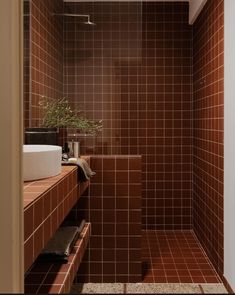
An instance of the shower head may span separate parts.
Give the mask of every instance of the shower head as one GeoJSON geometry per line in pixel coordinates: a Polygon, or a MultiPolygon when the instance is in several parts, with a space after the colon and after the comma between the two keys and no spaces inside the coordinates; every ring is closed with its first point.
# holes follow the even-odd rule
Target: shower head
{"type": "Polygon", "coordinates": [[[96,24],[90,20],[90,15],[89,15],[84,16],[88,18],[87,19],[85,22],[82,23],[86,25],[90,25],[94,26],[96,24]]]}
{"type": "Polygon", "coordinates": [[[91,25],[97,25],[95,23],[88,20],[87,22],[84,22],[84,24],[91,25]]]}
{"type": "Polygon", "coordinates": [[[87,20],[89,21],[83,22],[83,24],[88,25],[95,26],[96,24],[95,23],[90,21],[91,20],[87,20]]]}
{"type": "Polygon", "coordinates": [[[52,15],[56,16],[60,16],[73,17],[79,17],[86,18],[87,20],[81,23],[88,25],[95,25],[95,23],[90,20],[90,15],[84,14],[78,14],[62,13],[55,13],[52,15]]]}

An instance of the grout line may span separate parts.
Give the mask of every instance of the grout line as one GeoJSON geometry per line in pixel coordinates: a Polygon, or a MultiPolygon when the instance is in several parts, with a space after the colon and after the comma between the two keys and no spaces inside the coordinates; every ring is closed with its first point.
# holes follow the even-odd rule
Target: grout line
{"type": "Polygon", "coordinates": [[[202,286],[201,285],[200,283],[199,285],[198,285],[202,294],[206,294],[205,293],[202,286]]]}
{"type": "Polygon", "coordinates": [[[125,282],[123,288],[124,286],[124,294],[127,294],[127,284],[125,282]]]}
{"type": "MultiPolygon", "coordinates": [[[[58,208],[66,201],[70,194],[72,194],[75,189],[77,189],[78,186],[74,187],[71,191],[70,190],[63,200],[59,203],[58,204],[54,210],[52,211],[51,212],[47,217],[48,218],[43,219],[43,221],[34,229],[32,233],[24,242],[25,245],[35,234],[40,228],[41,227],[42,227],[46,220],[47,221],[57,210],[58,212],[58,208]]],[[[32,206],[35,206],[35,203],[33,203],[32,206]]],[[[33,210],[33,217],[34,215],[34,208],[33,210]]],[[[58,216],[57,217],[58,219],[58,216]]]]}
{"type": "Polygon", "coordinates": [[[53,265],[52,264],[46,273],[44,277],[44,278],[41,283],[38,287],[36,293],[37,295],[40,289],[43,285],[43,284],[47,277],[50,272],[51,268],[52,270],[53,265]]]}
{"type": "Polygon", "coordinates": [[[220,283],[222,283],[222,281],[218,273],[215,268],[206,252],[200,242],[197,236],[194,231],[193,229],[192,232],[192,233],[194,237],[197,242],[199,247],[203,253],[208,262],[212,269],[215,273],[220,283]]]}
{"type": "MultiPolygon", "coordinates": [[[[151,253],[151,249],[149,240],[148,231],[146,237],[147,235],[147,239],[148,249],[150,260],[150,266],[151,272],[152,272],[153,262],[151,253]]],[[[153,279],[153,283],[155,283],[155,277],[153,272],[152,274],[153,279]]]]}

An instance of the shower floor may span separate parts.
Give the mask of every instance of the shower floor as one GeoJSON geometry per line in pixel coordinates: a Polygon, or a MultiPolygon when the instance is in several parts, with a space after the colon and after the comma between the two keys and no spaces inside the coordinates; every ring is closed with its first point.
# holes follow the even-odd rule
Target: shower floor
{"type": "Polygon", "coordinates": [[[142,268],[143,282],[148,283],[221,283],[221,280],[201,246],[193,231],[156,231],[148,230],[142,232],[142,268]]]}

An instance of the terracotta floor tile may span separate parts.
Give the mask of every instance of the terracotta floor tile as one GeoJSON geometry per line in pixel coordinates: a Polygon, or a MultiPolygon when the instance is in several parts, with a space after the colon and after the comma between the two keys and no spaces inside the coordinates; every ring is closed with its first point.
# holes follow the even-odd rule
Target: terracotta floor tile
{"type": "Polygon", "coordinates": [[[178,276],[172,277],[167,276],[166,279],[167,277],[167,283],[180,283],[181,281],[181,280],[178,276]]]}
{"type": "Polygon", "coordinates": [[[167,278],[165,277],[156,277],[154,278],[155,282],[156,283],[167,283],[167,278]]]}
{"type": "Polygon", "coordinates": [[[177,271],[179,276],[182,277],[190,277],[190,273],[187,269],[183,269],[182,271],[182,269],[178,269],[177,271]]]}
{"type": "Polygon", "coordinates": [[[218,276],[217,277],[215,276],[210,276],[212,277],[206,276],[204,278],[207,284],[208,283],[220,283],[220,280],[218,276]]]}
{"type": "Polygon", "coordinates": [[[142,258],[143,264],[143,282],[154,283],[221,283],[221,282],[217,274],[196,237],[192,231],[156,231],[151,230],[147,231],[143,231],[142,245],[144,246],[142,258]]]}
{"type": "Polygon", "coordinates": [[[199,266],[202,271],[207,270],[211,270],[211,265],[208,263],[199,263],[199,266]]]}
{"type": "Polygon", "coordinates": [[[153,271],[153,275],[156,277],[162,277],[166,275],[168,273],[163,269],[159,269],[161,270],[155,270],[153,271]]]}
{"type": "Polygon", "coordinates": [[[174,277],[178,276],[178,272],[175,270],[170,269],[166,269],[165,272],[167,277],[174,277]]]}
{"type": "Polygon", "coordinates": [[[168,270],[175,270],[176,269],[174,264],[163,264],[165,269],[168,270]]]}
{"type": "Polygon", "coordinates": [[[202,283],[206,283],[206,282],[203,276],[199,276],[199,277],[194,276],[193,278],[192,276],[193,283],[197,283],[201,284],[202,283]]]}
{"type": "Polygon", "coordinates": [[[187,270],[187,264],[183,263],[176,263],[175,266],[177,270],[187,270]]]}
{"type": "Polygon", "coordinates": [[[181,276],[180,274],[180,281],[184,282],[185,283],[193,283],[193,281],[191,277],[189,276],[181,276]]]}
{"type": "Polygon", "coordinates": [[[190,270],[190,274],[192,277],[196,277],[203,276],[201,271],[199,270],[190,270]]]}
{"type": "Polygon", "coordinates": [[[154,283],[155,281],[154,282],[154,277],[150,276],[146,276],[148,277],[144,277],[142,280],[143,283],[154,283]]]}

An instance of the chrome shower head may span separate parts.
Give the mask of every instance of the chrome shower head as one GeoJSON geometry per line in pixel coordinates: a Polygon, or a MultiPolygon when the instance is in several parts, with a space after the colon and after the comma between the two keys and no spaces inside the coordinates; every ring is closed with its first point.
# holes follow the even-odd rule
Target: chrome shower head
{"type": "Polygon", "coordinates": [[[87,21],[82,24],[89,25],[95,26],[96,24],[95,23],[88,20],[89,21],[87,21]]]}
{"type": "Polygon", "coordinates": [[[85,16],[87,17],[87,21],[84,22],[84,24],[89,25],[93,25],[91,26],[97,25],[95,23],[90,20],[90,15],[85,16]]]}
{"type": "Polygon", "coordinates": [[[90,20],[90,15],[84,14],[79,14],[63,13],[53,13],[54,16],[59,16],[74,17],[79,17],[86,18],[87,20],[81,23],[88,25],[95,25],[95,23],[90,20]]]}

